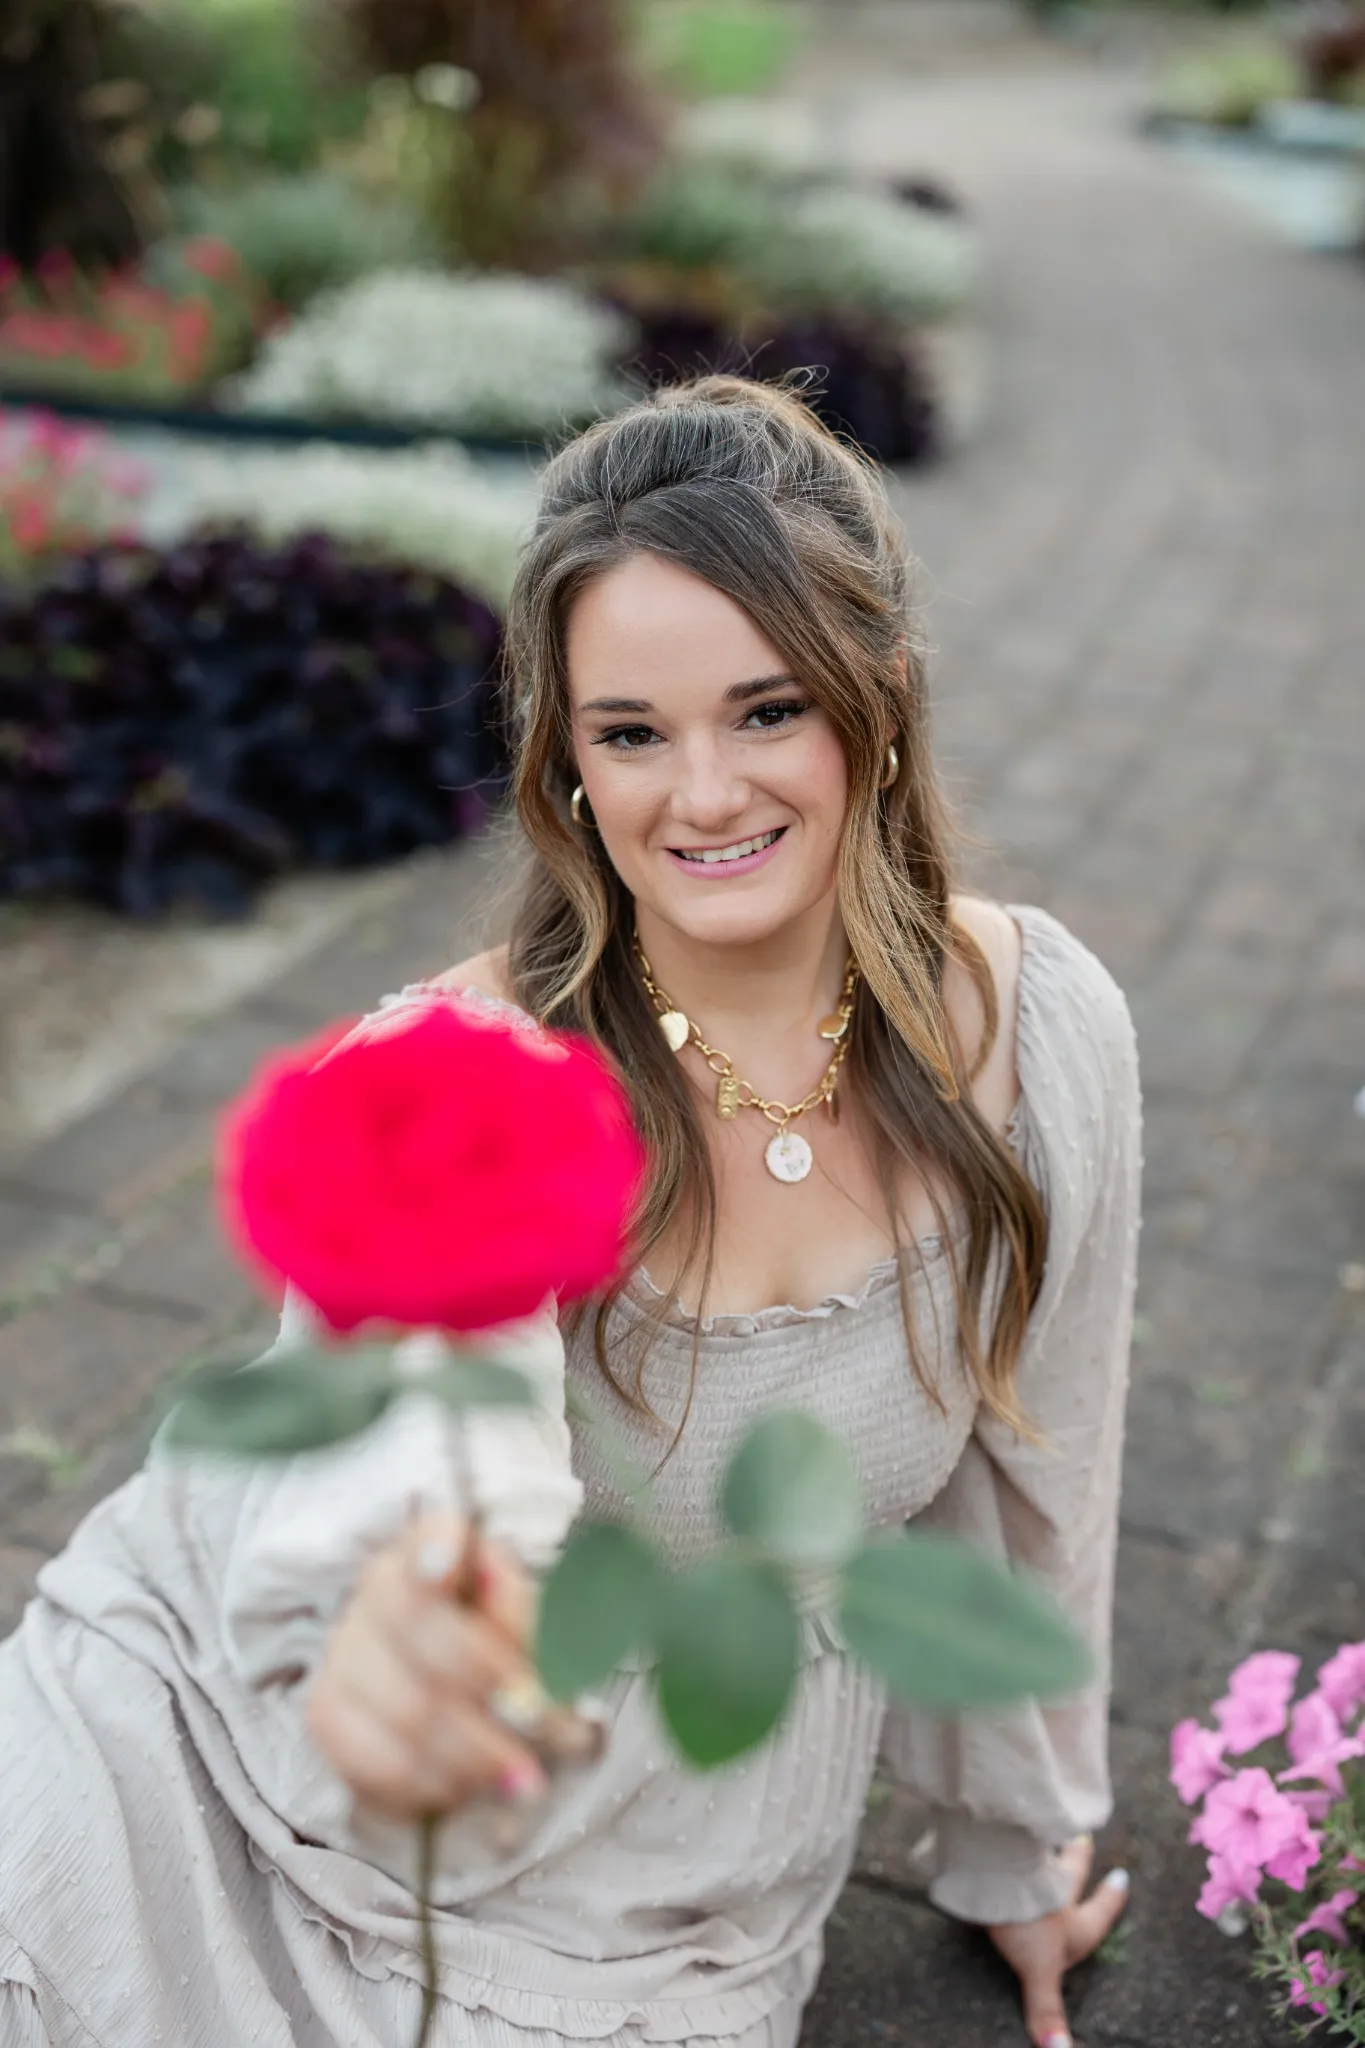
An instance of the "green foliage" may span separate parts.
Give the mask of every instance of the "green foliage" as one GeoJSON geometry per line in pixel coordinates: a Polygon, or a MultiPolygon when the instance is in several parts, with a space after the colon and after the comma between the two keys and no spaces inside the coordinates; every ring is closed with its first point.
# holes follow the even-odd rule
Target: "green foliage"
{"type": "Polygon", "coordinates": [[[533,1397],[524,1376],[505,1365],[468,1354],[453,1355],[419,1378],[405,1372],[387,1346],[364,1346],[336,1352],[300,1347],[256,1365],[210,1367],[191,1384],[165,1421],[163,1440],[170,1450],[250,1458],[286,1457],[344,1442],[372,1425],[398,1397],[418,1386],[454,1411],[473,1406],[527,1405],[533,1397]]]}
{"type": "Polygon", "coordinates": [[[314,162],[326,142],[355,132],[365,116],[364,91],[320,75],[315,53],[327,43],[309,0],[158,0],[123,13],[120,55],[126,75],[149,91],[151,108],[160,120],[155,157],[164,176],[201,163],[299,170],[314,162]]]}
{"type": "Polygon", "coordinates": [[[1172,65],[1158,89],[1157,110],[1168,118],[1228,127],[1244,127],[1253,124],[1267,105],[1276,100],[1298,97],[1304,86],[1299,60],[1283,42],[1271,36],[1251,35],[1185,56],[1172,65]]]}
{"type": "Polygon", "coordinates": [[[621,0],[506,0],[474,7],[466,0],[341,0],[340,13],[359,67],[376,82],[405,81],[415,102],[405,114],[426,161],[427,203],[451,253],[479,266],[546,268],[560,266],[584,210],[616,199],[651,166],[657,152],[658,111],[635,73],[621,0]],[[467,103],[429,86],[459,74],[476,83],[477,92],[467,103]]]}
{"type": "MultiPolygon", "coordinates": [[[[632,1653],[650,1655],[663,1718],[683,1756],[702,1769],[718,1766],[753,1748],[775,1728],[792,1696],[800,1660],[802,1594],[820,1572],[841,1577],[839,1619],[850,1647],[897,1693],[939,1711],[988,1708],[1075,1689],[1089,1676],[1089,1656],[1049,1600],[955,1540],[935,1534],[883,1536],[855,1552],[864,1522],[856,1473],[845,1445],[808,1416],[780,1411],[759,1419],[737,1445],[722,1481],[720,1503],[729,1534],[708,1557],[687,1569],[672,1568],[649,1527],[586,1522],[574,1533],[543,1587],[536,1639],[537,1666],[549,1693],[566,1701],[600,1684],[632,1653]]],[[[247,1369],[215,1368],[194,1381],[163,1427],[168,1448],[245,1457],[285,1456],[338,1443],[368,1427],[405,1391],[417,1387],[454,1410],[531,1401],[530,1385],[511,1367],[460,1352],[415,1371],[412,1357],[371,1345],[333,1352],[301,1348],[247,1369]]]]}
{"type": "Polygon", "coordinates": [[[398,1391],[387,1352],[371,1348],[334,1356],[301,1352],[248,1368],[212,1366],[191,1384],[165,1423],[164,1441],[171,1450],[186,1452],[207,1452],[232,1457],[285,1457],[343,1442],[372,1425],[386,1410],[398,1391]]]}
{"type": "Polygon", "coordinates": [[[639,15],[640,46],[645,66],[674,90],[691,97],[760,93],[776,85],[799,47],[800,34],[792,7],[781,0],[645,0],[639,15]]]}
{"type": "Polygon", "coordinates": [[[831,183],[799,184],[764,175],[751,165],[682,160],[656,178],[616,231],[616,245],[626,262],[680,273],[709,273],[708,286],[724,309],[741,316],[747,311],[871,315],[907,323],[951,314],[969,299],[976,283],[977,258],[974,234],[959,218],[930,212],[876,189],[831,183]]]}
{"type": "Polygon", "coordinates": [[[896,1695],[939,1712],[1003,1707],[1029,1696],[1061,1695],[1085,1684],[1092,1674],[1089,1656],[1052,1601],[957,1540],[935,1532],[903,1533],[871,1543],[850,1562],[844,1574],[840,1624],[850,1647],[881,1675],[896,1695]]]}
{"type": "Polygon", "coordinates": [[[387,265],[419,263],[435,255],[436,238],[417,210],[395,196],[383,200],[366,195],[340,173],[316,170],[295,176],[277,175],[215,190],[198,184],[177,188],[171,202],[179,224],[189,233],[213,236],[233,249],[246,269],[279,305],[295,311],[323,290],[340,287],[387,265]]]}
{"type": "Polygon", "coordinates": [[[663,1572],[654,1548],[635,1532],[619,1524],[589,1522],[575,1530],[543,1585],[537,1620],[536,1665],[550,1695],[566,1702],[599,1686],[615,1672],[625,1658],[653,1640],[663,1597],[663,1572]]]}
{"type": "Polygon", "coordinates": [[[770,1561],[793,1569],[840,1564],[856,1550],[864,1532],[864,1511],[859,1478],[847,1445],[803,1413],[778,1413],[762,1419],[747,1436],[730,1463],[722,1488],[722,1511],[731,1533],[753,1545],[770,1561]]]}
{"type": "Polygon", "coordinates": [[[685,1758],[704,1769],[726,1763],[763,1740],[777,1724],[792,1693],[798,1664],[800,1630],[796,1606],[783,1576],[770,1566],[722,1555],[668,1581],[660,1622],[659,1697],[666,1723],[685,1758]]]}

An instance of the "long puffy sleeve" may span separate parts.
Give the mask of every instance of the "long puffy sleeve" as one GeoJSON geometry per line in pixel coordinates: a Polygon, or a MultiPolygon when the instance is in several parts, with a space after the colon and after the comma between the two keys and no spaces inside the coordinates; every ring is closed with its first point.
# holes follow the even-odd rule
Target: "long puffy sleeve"
{"type": "Polygon", "coordinates": [[[1100,962],[1049,917],[1027,912],[1032,969],[1017,1032],[1022,1101],[1015,1126],[1022,1164],[1044,1199],[1050,1223],[1046,1270],[1018,1364],[1018,1397],[1043,1438],[1035,1447],[983,1412],[950,1481],[916,1524],[950,1531],[1045,1583],[1092,1647],[1099,1678],[1084,1695],[995,1716],[945,1719],[893,1706],[882,1742],[885,1763],[933,1804],[936,1842],[931,1898],[953,1916],[985,1924],[1036,1919],[1065,1903],[1065,1881],[1053,1852],[1074,1835],[1100,1825],[1111,1811],[1107,1734],[1111,1616],[1123,1429],[1139,1217],[1140,1105],[1135,1044],[1125,1000],[1100,962]]]}

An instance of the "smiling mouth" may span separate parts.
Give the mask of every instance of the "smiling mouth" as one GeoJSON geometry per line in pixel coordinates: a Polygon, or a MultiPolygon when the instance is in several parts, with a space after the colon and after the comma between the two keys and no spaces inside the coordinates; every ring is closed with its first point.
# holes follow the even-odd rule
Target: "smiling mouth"
{"type": "Polygon", "coordinates": [[[711,865],[735,861],[763,851],[778,841],[787,828],[784,827],[716,849],[669,849],[676,857],[690,863],[711,865]]]}

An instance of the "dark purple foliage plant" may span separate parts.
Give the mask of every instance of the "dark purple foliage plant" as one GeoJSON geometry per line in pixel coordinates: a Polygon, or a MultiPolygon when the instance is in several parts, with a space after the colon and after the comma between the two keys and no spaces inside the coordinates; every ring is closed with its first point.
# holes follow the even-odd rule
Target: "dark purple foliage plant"
{"type": "Polygon", "coordinates": [[[144,917],[187,902],[232,915],[247,909],[260,882],[291,866],[351,867],[389,860],[476,829],[505,766],[495,712],[501,627],[493,613],[453,582],[430,573],[349,553],[320,535],[265,547],[242,533],[197,537],[165,551],[115,544],[72,556],[38,592],[0,591],[0,899],[65,892],[144,917]]]}
{"type": "Polygon", "coordinates": [[[644,310],[630,308],[640,334],[640,345],[626,367],[650,387],[706,371],[740,373],[773,382],[799,376],[807,399],[825,422],[883,463],[908,465],[928,461],[941,452],[938,406],[928,372],[905,335],[866,318],[819,315],[749,323],[739,328],[694,309],[658,307],[644,310]]]}

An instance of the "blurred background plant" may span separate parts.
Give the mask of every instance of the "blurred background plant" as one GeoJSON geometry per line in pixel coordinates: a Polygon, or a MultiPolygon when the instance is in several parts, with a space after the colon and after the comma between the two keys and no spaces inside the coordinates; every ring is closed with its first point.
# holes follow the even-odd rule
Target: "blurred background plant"
{"type": "Polygon", "coordinates": [[[340,542],[384,550],[399,560],[451,577],[501,612],[510,592],[519,548],[533,521],[536,493],[531,468],[510,476],[480,468],[465,451],[447,442],[381,452],[318,442],[291,449],[199,450],[186,456],[178,473],[175,519],[158,521],[159,538],[179,537],[202,526],[239,525],[274,543],[323,530],[340,542]]]}
{"type": "Polygon", "coordinates": [[[439,252],[438,237],[417,208],[397,193],[375,196],[337,170],[314,169],[295,175],[276,174],[228,187],[180,186],[171,199],[177,226],[190,235],[211,238],[235,251],[244,271],[260,284],[274,304],[295,313],[320,292],[344,286],[378,268],[434,261],[439,252]]]}
{"type": "Polygon", "coordinates": [[[376,863],[458,837],[481,823],[504,763],[493,707],[501,633],[493,612],[451,580],[311,535],[274,547],[242,534],[191,539],[165,550],[123,545],[72,553],[34,595],[0,590],[0,899],[66,892],[145,917],[187,900],[220,912],[245,911],[262,881],[294,865],[337,867],[376,863]]]}
{"type": "Polygon", "coordinates": [[[783,0],[642,0],[636,12],[636,32],[642,67],[668,90],[691,99],[730,94],[750,95],[766,92],[778,84],[805,42],[803,16],[783,0]]]}
{"type": "MultiPolygon", "coordinates": [[[[427,199],[450,254],[478,265],[544,268],[557,264],[578,237],[583,215],[619,201],[656,160],[662,141],[662,111],[642,84],[619,0],[412,0],[335,0],[356,64],[370,79],[403,81],[410,90],[405,117],[427,162],[427,199]]],[[[394,123],[393,99],[378,115],[394,123]]]]}
{"type": "Polygon", "coordinates": [[[264,301],[230,246],[202,237],[161,241],[134,267],[96,274],[83,271],[66,251],[51,251],[27,274],[0,259],[0,380],[12,394],[23,389],[155,401],[199,391],[246,361],[265,317],[264,301]]]}
{"type": "Polygon", "coordinates": [[[74,425],[46,412],[10,413],[0,407],[0,583],[30,583],[67,554],[131,530],[147,481],[145,470],[116,447],[98,429],[74,425]]]}
{"type": "Polygon", "coordinates": [[[1365,7],[1329,0],[1325,5],[1310,5],[1289,13],[1266,9],[1261,22],[1240,24],[1234,32],[1211,37],[1171,61],[1158,85],[1156,112],[1163,118],[1229,128],[1251,128],[1278,103],[1308,100],[1328,104],[1365,106],[1365,7]]]}
{"type": "Polygon", "coordinates": [[[613,368],[630,335],[626,321],[558,279],[394,269],[381,271],[313,302],[300,318],[267,341],[256,364],[235,384],[235,403],[258,412],[298,413],[313,418],[384,420],[421,427],[438,425],[461,434],[536,438],[560,432],[619,404],[624,390],[613,368]]]}

